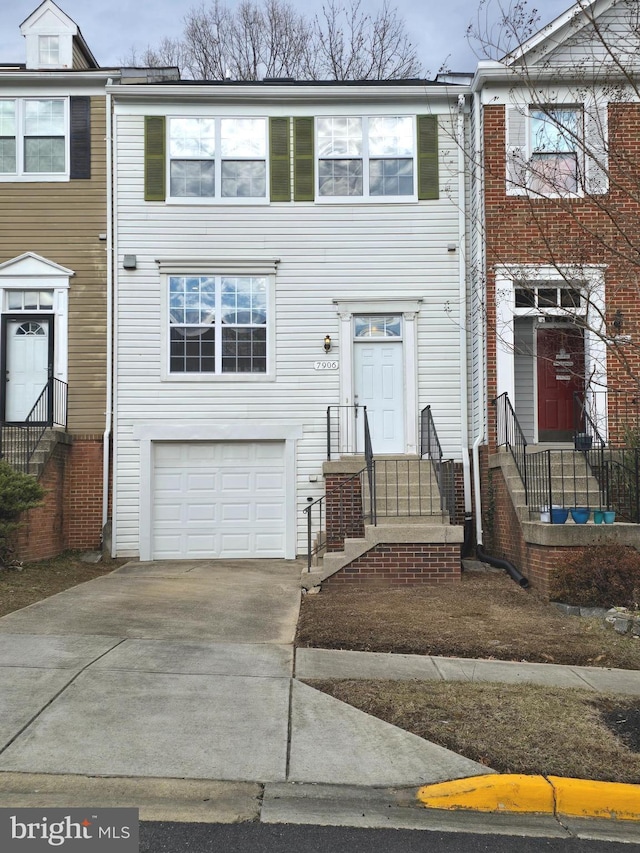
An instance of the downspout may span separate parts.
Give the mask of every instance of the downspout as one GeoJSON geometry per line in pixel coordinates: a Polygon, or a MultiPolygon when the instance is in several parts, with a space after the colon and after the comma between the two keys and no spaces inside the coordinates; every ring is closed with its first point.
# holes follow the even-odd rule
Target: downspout
{"type": "MultiPolygon", "coordinates": [[[[106,160],[107,182],[107,262],[106,323],[107,329],[106,352],[106,395],[105,428],[103,438],[103,479],[102,502],[102,520],[103,542],[106,525],[108,521],[110,472],[110,446],[112,426],[113,384],[113,275],[114,268],[113,259],[113,205],[112,150],[112,95],[106,91],[106,160]]],[[[107,88],[113,81],[110,77],[107,82],[107,88]]]]}
{"type": "Polygon", "coordinates": [[[468,402],[468,390],[467,297],[466,249],[467,243],[467,205],[465,156],[466,152],[464,119],[466,102],[466,96],[461,93],[458,98],[457,132],[458,154],[458,230],[460,242],[458,256],[459,298],[460,369],[461,425],[461,440],[465,521],[465,530],[470,526],[472,513],[470,463],[469,457],[468,402]]]}
{"type": "MultiPolygon", "coordinates": [[[[510,577],[523,588],[528,588],[529,582],[510,561],[490,556],[483,548],[483,540],[481,486],[479,447],[486,439],[486,361],[484,343],[484,335],[480,337],[481,347],[482,380],[479,390],[479,410],[481,414],[481,424],[472,448],[474,496],[474,507],[476,538],[476,556],[480,561],[497,568],[505,570],[510,577]]],[[[476,229],[476,245],[481,247],[481,258],[483,271],[485,257],[484,248],[485,244],[482,228],[484,221],[484,171],[479,162],[481,154],[482,137],[480,124],[482,115],[479,93],[475,91],[473,108],[475,112],[474,131],[474,151],[476,178],[474,190],[477,194],[478,212],[475,218],[474,228],[476,229]]],[[[483,275],[482,282],[482,304],[486,304],[486,286],[483,275]]],[[[465,522],[465,545],[466,543],[468,530],[465,522]]]]}

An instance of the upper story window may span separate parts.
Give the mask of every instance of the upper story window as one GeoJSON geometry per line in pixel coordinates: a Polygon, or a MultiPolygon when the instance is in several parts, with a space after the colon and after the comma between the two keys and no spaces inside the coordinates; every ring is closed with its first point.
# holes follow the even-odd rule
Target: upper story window
{"type": "Polygon", "coordinates": [[[169,197],[175,199],[258,200],[267,198],[267,124],[264,118],[210,118],[178,117],[169,120],[169,197]]]}
{"type": "Polygon", "coordinates": [[[38,37],[38,58],[40,67],[49,66],[60,66],[60,40],[58,35],[50,36],[42,35],[38,37]]]}
{"type": "Polygon", "coordinates": [[[264,276],[168,276],[169,332],[169,374],[267,374],[268,278],[264,276]]]}
{"type": "Polygon", "coordinates": [[[0,182],[21,181],[64,181],[91,178],[91,98],[87,96],[73,96],[69,98],[0,98],[0,182]]]}
{"type": "Polygon", "coordinates": [[[531,150],[529,187],[534,193],[546,196],[576,194],[579,188],[579,155],[582,144],[582,111],[578,109],[566,109],[531,109],[530,116],[531,150]]]}
{"type": "Polygon", "coordinates": [[[0,99],[0,177],[43,179],[49,176],[64,176],[68,175],[67,154],[67,101],[63,99],[51,99],[29,98],[25,99],[0,99]]]}
{"type": "Polygon", "coordinates": [[[564,104],[525,106],[512,105],[506,107],[506,195],[529,195],[534,198],[547,198],[604,194],[609,190],[608,167],[608,104],[605,98],[593,96],[580,105],[564,104]]]}
{"type": "Polygon", "coordinates": [[[370,117],[324,117],[316,119],[318,191],[319,198],[387,198],[413,198],[415,194],[415,131],[413,118],[409,116],[374,116],[370,117]]]}
{"type": "Polygon", "coordinates": [[[149,202],[198,203],[239,203],[250,204],[304,202],[412,202],[440,199],[438,115],[326,117],[273,115],[269,118],[186,117],[157,115],[144,115],[144,199],[149,202]]]}

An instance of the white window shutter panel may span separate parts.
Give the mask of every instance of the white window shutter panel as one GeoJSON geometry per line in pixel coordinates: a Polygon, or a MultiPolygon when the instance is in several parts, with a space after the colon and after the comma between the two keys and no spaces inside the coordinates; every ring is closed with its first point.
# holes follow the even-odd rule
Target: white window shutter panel
{"type": "Polygon", "coordinates": [[[585,171],[585,192],[590,195],[595,195],[607,193],[609,188],[608,169],[608,136],[607,103],[604,99],[593,99],[585,105],[585,149],[584,153],[585,171]]]}
{"type": "Polygon", "coordinates": [[[506,106],[506,195],[526,195],[527,189],[528,146],[527,133],[528,126],[527,117],[527,108],[523,106],[506,106]]]}

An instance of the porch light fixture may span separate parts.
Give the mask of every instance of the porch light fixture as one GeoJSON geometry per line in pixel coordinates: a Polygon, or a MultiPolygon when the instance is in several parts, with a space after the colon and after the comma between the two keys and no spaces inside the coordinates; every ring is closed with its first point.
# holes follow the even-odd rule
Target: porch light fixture
{"type": "Polygon", "coordinates": [[[615,314],[613,320],[613,326],[615,330],[619,333],[622,329],[623,325],[623,316],[621,310],[618,309],[615,314]]]}
{"type": "Polygon", "coordinates": [[[330,335],[327,334],[324,339],[324,351],[328,353],[331,349],[332,343],[330,335]]]}

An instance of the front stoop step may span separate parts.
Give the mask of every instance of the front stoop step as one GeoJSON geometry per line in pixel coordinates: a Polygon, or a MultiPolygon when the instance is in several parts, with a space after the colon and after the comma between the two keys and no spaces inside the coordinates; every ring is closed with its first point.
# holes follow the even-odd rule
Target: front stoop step
{"type": "Polygon", "coordinates": [[[392,543],[435,543],[439,544],[462,543],[464,538],[462,526],[449,524],[447,516],[425,516],[404,518],[387,518],[377,525],[365,524],[365,538],[349,538],[345,539],[343,552],[326,552],[318,567],[309,572],[303,570],[302,579],[302,587],[307,590],[315,587],[379,544],[392,543]]]}

